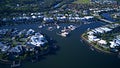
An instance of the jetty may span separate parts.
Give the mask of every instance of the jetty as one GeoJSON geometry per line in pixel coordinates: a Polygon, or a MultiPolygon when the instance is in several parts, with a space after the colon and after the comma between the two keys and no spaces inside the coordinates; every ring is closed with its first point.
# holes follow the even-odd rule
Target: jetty
{"type": "Polygon", "coordinates": [[[21,61],[19,60],[17,64],[16,61],[13,61],[12,66],[11,64],[11,68],[19,67],[21,65],[21,61]]]}

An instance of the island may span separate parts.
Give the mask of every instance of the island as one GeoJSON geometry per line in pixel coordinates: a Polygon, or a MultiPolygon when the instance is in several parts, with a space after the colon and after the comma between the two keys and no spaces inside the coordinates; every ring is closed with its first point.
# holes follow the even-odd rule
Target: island
{"type": "Polygon", "coordinates": [[[0,30],[0,62],[11,64],[12,63],[14,64],[10,66],[12,67],[16,66],[15,63],[19,61],[19,63],[23,60],[25,60],[31,58],[30,60],[33,62],[36,59],[40,56],[48,53],[49,52],[49,48],[50,48],[48,40],[47,40],[43,34],[39,32],[34,32],[36,31],[32,29],[26,30],[26,29],[19,31],[21,30],[15,29],[4,29],[0,30]]]}

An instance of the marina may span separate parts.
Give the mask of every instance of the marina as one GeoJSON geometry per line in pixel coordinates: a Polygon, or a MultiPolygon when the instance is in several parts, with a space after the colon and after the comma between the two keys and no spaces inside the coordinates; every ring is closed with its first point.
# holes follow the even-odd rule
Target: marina
{"type": "MultiPolygon", "coordinates": [[[[56,46],[57,44],[60,48],[58,52],[57,50],[57,53],[53,53],[49,55],[49,54],[45,57],[40,60],[36,63],[35,64],[31,63],[30,63],[26,61],[28,63],[20,63],[22,64],[21,68],[25,68],[27,67],[32,68],[36,66],[37,67],[47,68],[49,67],[56,68],[77,67],[75,68],[80,67],[78,68],[82,67],[83,68],[83,67],[87,68],[90,67],[95,68],[99,66],[100,68],[103,67],[107,67],[111,68],[113,66],[117,68],[119,67],[119,63],[120,63],[119,59],[114,55],[110,55],[102,53],[103,52],[92,51],[89,46],[86,45],[89,45],[82,42],[84,41],[78,41],[81,40],[80,35],[82,35],[88,28],[92,29],[103,25],[105,24],[99,22],[95,23],[87,24],[83,25],[75,24],[73,25],[79,27],[77,28],[71,32],[70,31],[70,36],[65,38],[62,37],[56,34],[56,32],[58,32],[62,30],[62,28],[67,27],[73,24],[59,24],[60,28],[59,29],[55,29],[52,31],[47,30],[48,27],[54,27],[54,25],[44,25],[44,27],[40,28],[38,28],[39,25],[38,24],[34,24],[22,25],[11,27],[13,26],[5,27],[1,27],[0,29],[5,28],[17,28],[21,30],[24,28],[26,29],[30,29],[31,28],[36,30],[37,31],[43,32],[45,34],[53,39],[55,39],[57,41],[56,46]],[[91,62],[96,62],[95,65],[91,62]],[[72,40],[72,42],[68,42],[70,41],[72,40]],[[115,62],[117,63],[113,63],[113,61],[115,62]],[[52,64],[49,63],[53,62],[52,63],[52,64]],[[88,64],[88,66],[85,65],[88,64]],[[98,65],[101,64],[101,66],[98,65]],[[103,65],[105,64],[106,66],[103,65]],[[64,63],[63,61],[64,59],[64,63]],[[103,60],[104,59],[106,60],[103,60]],[[101,62],[98,62],[99,61],[101,62]],[[65,63],[67,64],[64,64],[65,63]],[[83,65],[80,65],[81,64],[83,65]]],[[[0,65],[2,67],[9,68],[9,65],[3,66],[4,65],[0,65]]]]}

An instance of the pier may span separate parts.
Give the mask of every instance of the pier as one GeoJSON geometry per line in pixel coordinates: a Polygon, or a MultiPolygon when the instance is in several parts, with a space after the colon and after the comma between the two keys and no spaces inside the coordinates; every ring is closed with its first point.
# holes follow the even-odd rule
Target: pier
{"type": "Polygon", "coordinates": [[[11,64],[11,68],[19,67],[21,65],[21,61],[20,60],[17,64],[16,61],[13,61],[12,66],[11,64]]]}

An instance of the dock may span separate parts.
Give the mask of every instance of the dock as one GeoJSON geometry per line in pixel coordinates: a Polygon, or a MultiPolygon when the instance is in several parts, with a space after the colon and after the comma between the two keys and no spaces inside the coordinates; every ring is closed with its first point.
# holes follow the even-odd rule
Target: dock
{"type": "Polygon", "coordinates": [[[21,61],[20,60],[17,64],[16,61],[13,61],[12,66],[11,64],[11,68],[19,67],[21,65],[21,61]]]}

